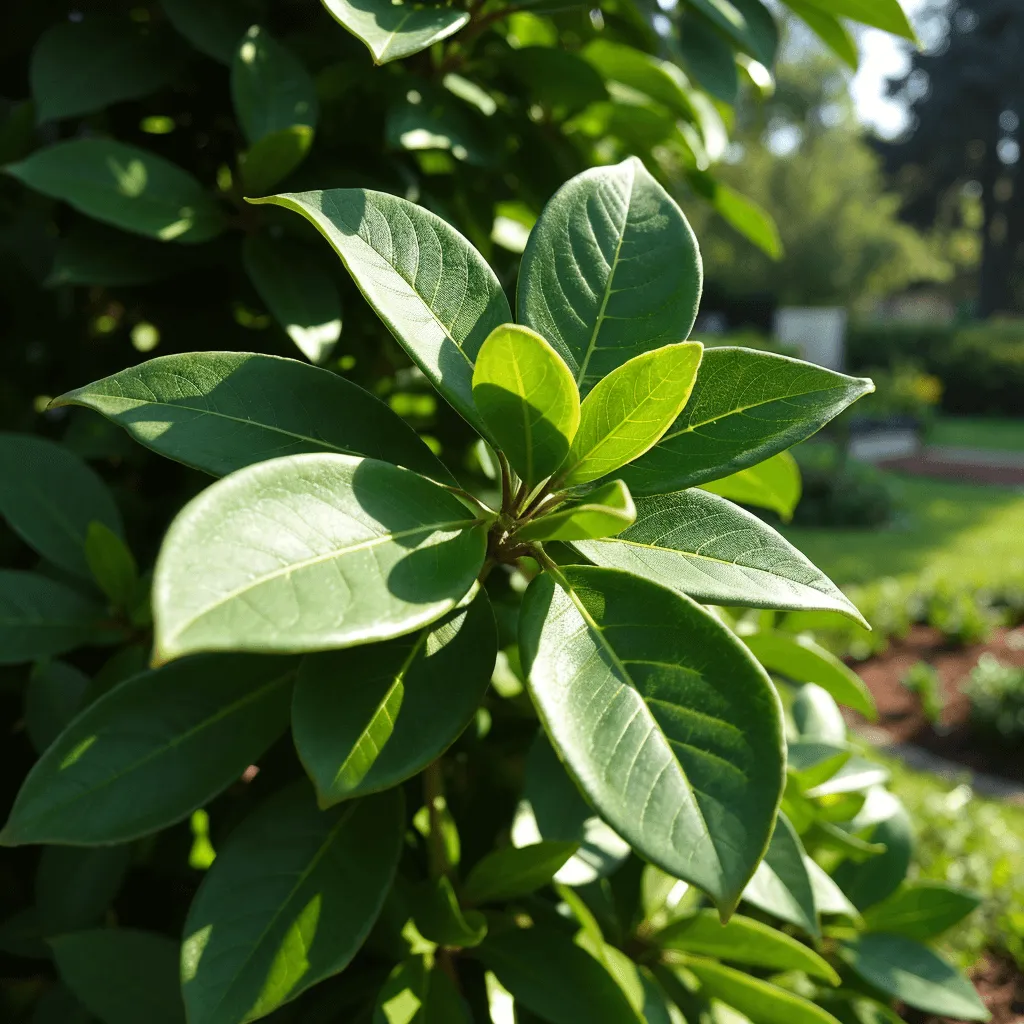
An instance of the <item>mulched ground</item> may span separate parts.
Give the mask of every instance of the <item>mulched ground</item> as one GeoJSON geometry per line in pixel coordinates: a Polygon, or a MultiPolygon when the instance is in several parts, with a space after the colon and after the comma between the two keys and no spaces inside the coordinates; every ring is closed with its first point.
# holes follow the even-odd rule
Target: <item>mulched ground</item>
{"type": "Polygon", "coordinates": [[[992,465],[945,459],[925,451],[916,455],[886,460],[877,464],[882,468],[914,475],[965,482],[1010,486],[1024,486],[1024,465],[992,465]]]}

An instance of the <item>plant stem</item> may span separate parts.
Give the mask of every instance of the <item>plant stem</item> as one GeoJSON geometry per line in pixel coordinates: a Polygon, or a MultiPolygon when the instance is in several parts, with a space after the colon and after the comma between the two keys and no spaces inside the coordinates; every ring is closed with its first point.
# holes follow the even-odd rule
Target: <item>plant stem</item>
{"type": "Polygon", "coordinates": [[[444,789],[441,759],[437,758],[423,770],[423,789],[424,799],[428,809],[429,822],[428,859],[429,872],[432,879],[438,879],[447,875],[449,867],[445,843],[441,828],[441,810],[444,800],[444,789]]]}
{"type": "Polygon", "coordinates": [[[511,470],[507,459],[502,452],[498,451],[497,454],[501,472],[502,502],[501,509],[502,513],[508,514],[512,511],[513,505],[512,481],[511,470]]]}
{"type": "Polygon", "coordinates": [[[539,504],[535,502],[531,509],[527,510],[520,519],[521,523],[537,517],[546,513],[562,502],[566,496],[566,492],[557,492],[546,496],[543,501],[539,504]]]}

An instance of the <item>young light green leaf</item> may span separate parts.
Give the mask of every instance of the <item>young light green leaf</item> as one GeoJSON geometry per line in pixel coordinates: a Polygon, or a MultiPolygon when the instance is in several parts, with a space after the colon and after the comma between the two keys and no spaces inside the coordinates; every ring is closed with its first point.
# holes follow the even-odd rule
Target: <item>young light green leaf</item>
{"type": "Polygon", "coordinates": [[[497,651],[497,636],[487,596],[484,591],[431,627],[384,643],[310,655],[304,659],[295,691],[292,718],[296,749],[316,787],[322,807],[395,785],[416,774],[444,752],[468,724],[487,690],[497,651]]]}
{"type": "Polygon", "coordinates": [[[112,140],[93,138],[80,138],[57,143],[37,151],[22,161],[7,165],[6,171],[27,186],[50,197],[63,200],[86,215],[128,231],[166,241],[197,243],[209,240],[223,231],[224,219],[217,201],[188,172],[150,152],[112,140]]]}
{"type": "Polygon", "coordinates": [[[102,522],[94,520],[88,526],[85,542],[85,556],[94,580],[106,596],[119,608],[133,608],[139,583],[138,569],[133,555],[121,537],[102,522]]]}
{"type": "Polygon", "coordinates": [[[231,65],[237,52],[239,42],[245,32],[258,18],[259,5],[248,0],[161,0],[161,6],[172,26],[199,51],[227,66],[231,65]]]}
{"type": "Polygon", "coordinates": [[[106,485],[90,467],[66,448],[48,440],[30,435],[0,432],[0,514],[20,537],[48,561],[78,576],[90,579],[91,575],[85,552],[86,537],[91,522],[98,521],[120,537],[123,533],[120,514],[106,485]]]}
{"type": "Polygon", "coordinates": [[[783,787],[783,755],[779,701],[766,675],[739,641],[709,613],[685,597],[629,574],[593,567],[569,567],[558,587],[548,572],[537,578],[526,593],[520,619],[520,648],[533,697],[552,742],[601,816],[646,858],[673,875],[703,888],[727,915],[733,909],[766,848],[783,787]]]}
{"type": "Polygon", "coordinates": [[[239,155],[239,170],[243,192],[247,196],[260,196],[272,190],[302,163],[311,148],[315,132],[309,125],[297,124],[266,134],[239,155]]]}
{"type": "Polygon", "coordinates": [[[780,813],[766,854],[743,893],[743,899],[758,908],[782,920],[795,925],[817,938],[821,933],[812,885],[805,862],[806,856],[797,833],[784,814],[780,813]]]}
{"type": "Polygon", "coordinates": [[[172,81],[174,69],[165,51],[152,36],[145,35],[130,20],[91,13],[78,21],[61,21],[44,31],[33,48],[29,73],[37,119],[41,122],[97,112],[112,104],[146,96],[172,81]]]}
{"type": "Polygon", "coordinates": [[[878,717],[873,697],[861,678],[846,665],[808,637],[787,635],[774,630],[764,630],[741,637],[761,663],[771,672],[789,679],[795,683],[814,683],[829,694],[836,701],[860,713],[871,721],[878,717]]]}
{"type": "Polygon", "coordinates": [[[714,911],[701,911],[694,915],[674,921],[655,935],[653,940],[660,948],[722,959],[731,962],[782,971],[799,970],[834,985],[839,984],[839,977],[830,965],[810,948],[787,934],[751,918],[736,915],[724,926],[714,911]]]}
{"type": "Polygon", "coordinates": [[[24,707],[25,728],[37,753],[42,754],[57,737],[77,712],[86,694],[90,681],[81,671],[69,664],[59,661],[45,661],[34,666],[25,690],[24,707]]]}
{"type": "Polygon", "coordinates": [[[762,461],[808,437],[857,399],[875,389],[869,380],[849,377],[805,362],[770,353],[726,346],[706,351],[689,403],[657,445],[623,473],[634,495],[665,493],[724,477],[762,461]]]}
{"type": "Polygon", "coordinates": [[[199,651],[248,650],[264,653],[292,653],[340,648],[399,636],[436,620],[457,605],[473,586],[485,558],[487,525],[450,492],[426,478],[384,462],[338,455],[306,454],[253,465],[215,483],[186,506],[169,528],[154,571],[155,658],[159,663],[199,651]]]}
{"type": "Polygon", "coordinates": [[[491,933],[477,951],[477,955],[520,1004],[553,1024],[577,1024],[584,1020],[591,1024],[642,1024],[642,1019],[632,1007],[623,992],[601,963],[574,943],[568,935],[544,926],[535,926],[528,929],[515,928],[500,934],[491,933]]]}
{"type": "Polygon", "coordinates": [[[280,792],[247,819],[232,834],[201,884],[186,921],[182,951],[182,987],[190,1024],[238,1024],[265,1016],[309,987],[343,969],[359,949],[377,917],[393,879],[401,848],[405,821],[401,790],[395,789],[324,812],[317,809],[311,788],[303,783],[280,792]]]}
{"type": "Polygon", "coordinates": [[[259,25],[252,25],[240,41],[232,66],[231,88],[234,107],[244,134],[251,145],[274,133],[297,126],[315,129],[318,115],[318,104],[314,82],[301,62],[259,25]]]}
{"type": "Polygon", "coordinates": [[[98,925],[120,889],[131,859],[132,849],[127,844],[86,849],[63,846],[44,846],[35,878],[35,904],[42,936],[60,935],[98,925]]]}
{"type": "Polygon", "coordinates": [[[178,943],[170,938],[150,932],[121,928],[104,928],[67,934],[51,940],[59,974],[64,983],[81,1003],[104,1024],[137,1024],[141,1019],[150,1024],[185,1024],[185,1014],[178,979],[178,943]]]}
{"type": "Polygon", "coordinates": [[[315,364],[323,363],[331,353],[342,332],[342,311],[336,285],[317,257],[304,246],[286,239],[273,239],[266,236],[250,235],[243,242],[242,252],[245,269],[255,288],[274,317],[305,357],[315,364]]]}
{"type": "Polygon", "coordinates": [[[867,908],[863,914],[868,930],[885,932],[923,941],[935,938],[980,906],[980,898],[975,894],[953,886],[935,882],[915,881],[902,886],[886,899],[867,908]]]}
{"type": "Polygon", "coordinates": [[[476,359],[472,382],[474,403],[482,419],[514,470],[530,488],[550,476],[565,459],[580,422],[580,401],[575,381],[561,357],[542,337],[528,328],[507,324],[493,330],[481,347],[476,359]]]}
{"type": "Polygon", "coordinates": [[[551,883],[554,877],[579,847],[577,843],[547,841],[523,847],[507,846],[492,852],[476,864],[470,872],[461,891],[462,899],[471,904],[513,899],[524,896],[551,883]]]}
{"type": "Polygon", "coordinates": [[[629,490],[621,480],[614,480],[590,492],[578,501],[527,523],[516,531],[515,538],[521,540],[547,540],[574,541],[612,536],[621,532],[633,524],[637,515],[629,490]]]}
{"type": "Polygon", "coordinates": [[[350,0],[322,0],[326,9],[339,23],[368,47],[377,65],[415,54],[448,37],[463,27],[470,19],[467,11],[455,8],[438,6],[420,6],[406,0],[364,0],[360,4],[350,0]]]}
{"type": "Polygon", "coordinates": [[[621,569],[657,582],[703,602],[780,609],[817,609],[838,611],[859,622],[864,620],[842,592],[788,541],[761,520],[724,499],[695,488],[670,494],[635,499],[636,522],[614,539],[577,542],[574,546],[596,565],[621,569]]]}
{"type": "Polygon", "coordinates": [[[450,879],[445,875],[436,880],[429,880],[408,888],[405,894],[417,930],[423,938],[445,947],[468,948],[478,946],[487,934],[487,920],[483,914],[474,910],[463,910],[450,879]]]}
{"type": "Polygon", "coordinates": [[[127,679],[94,702],[71,723],[33,767],[23,785],[0,837],[2,844],[55,843],[90,845],[128,841],[180,821],[234,782],[287,728],[291,690],[297,666],[294,660],[243,655],[216,655],[185,661],[127,679]]]}
{"type": "Polygon", "coordinates": [[[837,18],[826,10],[814,4],[812,0],[785,0],[786,4],[821,40],[830,49],[855,71],[859,68],[859,55],[856,40],[844,24],[837,18]]]}
{"type": "Polygon", "coordinates": [[[102,607],[66,585],[34,573],[0,569],[0,665],[27,662],[58,655],[83,644],[102,641],[96,631],[105,614],[102,607]]]}
{"type": "Polygon", "coordinates": [[[784,451],[756,465],[726,477],[700,485],[703,489],[736,502],[777,511],[784,521],[790,521],[801,496],[802,484],[799,468],[791,452],[784,451]]]}
{"type": "Polygon", "coordinates": [[[748,974],[708,960],[694,958],[687,961],[686,969],[700,981],[702,996],[719,1000],[743,1014],[754,1024],[839,1024],[835,1017],[815,1004],[782,988],[748,974]]]}
{"type": "Polygon", "coordinates": [[[392,971],[377,998],[372,1024],[472,1024],[472,1018],[462,998],[451,979],[437,963],[428,968],[424,957],[418,956],[400,962],[392,971]]]}
{"type": "Polygon", "coordinates": [[[865,837],[869,842],[883,844],[886,848],[886,852],[859,864],[849,860],[844,862],[832,873],[837,884],[856,907],[862,911],[892,895],[904,881],[911,862],[913,845],[912,825],[909,816],[897,798],[882,788],[868,790],[867,799],[862,809],[849,825],[852,830],[863,835],[865,829],[870,828],[865,837]]]}
{"type": "Polygon", "coordinates": [[[579,428],[558,475],[559,484],[574,486],[601,478],[621,468],[651,449],[676,418],[690,396],[704,349],[700,343],[683,342],[644,352],[623,363],[598,382],[582,404],[579,428]]]}
{"type": "Polygon", "coordinates": [[[991,1016],[968,979],[926,946],[904,936],[877,933],[864,935],[840,946],[839,954],[860,977],[874,987],[916,1009],[959,1020],[987,1021],[991,1016]]]}
{"type": "MultiPolygon", "coordinates": [[[[473,364],[484,340],[497,327],[513,319],[505,295],[492,270],[469,242],[440,217],[397,196],[361,189],[337,189],[273,196],[252,202],[275,204],[299,213],[317,227],[335,250],[371,306],[446,400],[478,431],[489,437],[472,399],[473,364]]],[[[389,10],[400,14],[401,6],[389,5],[389,10]]]]}
{"type": "Polygon", "coordinates": [[[124,428],[139,442],[162,455],[219,477],[246,466],[269,459],[306,452],[325,452],[365,456],[398,464],[444,482],[454,481],[413,430],[373,395],[335,374],[289,359],[249,353],[207,352],[164,356],[137,365],[59,397],[53,406],[78,405],[93,409],[124,428]]]}
{"type": "Polygon", "coordinates": [[[844,17],[882,30],[916,42],[916,36],[905,13],[898,0],[805,0],[805,2],[823,10],[836,17],[844,17]]]}
{"type": "Polygon", "coordinates": [[[635,355],[686,339],[694,322],[702,285],[702,269],[697,243],[682,211],[637,159],[632,158],[616,166],[591,169],[570,180],[551,199],[530,235],[520,269],[517,306],[520,321],[547,338],[564,358],[584,396],[601,379],[635,355]]]}

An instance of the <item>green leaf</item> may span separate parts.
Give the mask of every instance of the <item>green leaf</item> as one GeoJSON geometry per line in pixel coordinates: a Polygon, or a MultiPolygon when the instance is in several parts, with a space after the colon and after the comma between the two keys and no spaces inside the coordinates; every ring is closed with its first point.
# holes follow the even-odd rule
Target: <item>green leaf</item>
{"type": "Polygon", "coordinates": [[[847,731],[845,722],[837,703],[825,689],[813,683],[806,683],[798,689],[794,698],[791,711],[797,732],[802,739],[833,744],[840,746],[845,744],[847,731]]]}
{"type": "Polygon", "coordinates": [[[877,712],[873,697],[861,678],[854,671],[806,636],[792,636],[769,629],[742,636],[743,640],[762,664],[771,672],[789,679],[795,683],[813,683],[828,693],[836,701],[860,713],[870,720],[877,720],[877,712]]]}
{"type": "Polygon", "coordinates": [[[472,381],[474,403],[481,417],[514,470],[530,488],[551,475],[565,459],[580,423],[580,400],[575,381],[561,357],[542,337],[528,328],[507,324],[495,329],[484,342],[477,356],[472,381]]]}
{"type": "Polygon", "coordinates": [[[768,850],[742,895],[746,902],[784,921],[796,925],[816,938],[820,937],[821,931],[811,882],[805,862],[806,856],[797,833],[784,814],[779,813],[768,850]]]}
{"type": "MultiPolygon", "coordinates": [[[[316,226],[335,250],[372,307],[441,394],[478,432],[488,435],[476,410],[472,394],[473,365],[478,351],[491,331],[513,319],[505,295],[492,270],[468,241],[440,217],[397,196],[361,189],[336,189],[327,191],[277,195],[253,202],[277,204],[300,214],[316,226]]],[[[454,13],[448,8],[430,8],[426,12],[454,13]]],[[[399,12],[401,7],[389,5],[390,11],[399,12]]]]}
{"type": "Polygon", "coordinates": [[[636,499],[636,522],[614,539],[575,543],[575,547],[595,564],[637,574],[704,602],[781,609],[809,608],[838,611],[860,622],[861,616],[837,587],[792,545],[761,520],[724,499],[697,489],[636,499]]]}
{"type": "Polygon", "coordinates": [[[38,122],[98,112],[113,104],[146,96],[169,83],[173,76],[173,68],[166,55],[166,50],[130,20],[91,14],[77,21],[63,21],[50,26],[40,37],[33,48],[29,73],[38,122]]]}
{"type": "Polygon", "coordinates": [[[859,912],[831,877],[810,856],[805,856],[805,864],[811,883],[815,905],[820,915],[841,915],[859,921],[859,912]]]}
{"type": "Polygon", "coordinates": [[[53,288],[63,285],[78,285],[114,287],[148,284],[164,279],[188,267],[190,250],[167,245],[110,228],[91,220],[79,220],[57,241],[51,270],[45,286],[53,288]]]}
{"type": "Polygon", "coordinates": [[[271,134],[300,125],[315,130],[318,114],[318,104],[314,82],[301,62],[259,25],[252,25],[240,41],[232,66],[231,87],[234,108],[246,139],[251,146],[271,134]]]}
{"type": "Polygon", "coordinates": [[[93,577],[100,588],[116,607],[127,609],[133,607],[139,583],[138,569],[134,557],[121,537],[102,522],[94,520],[88,526],[85,542],[85,556],[93,577]]]}
{"type": "Polygon", "coordinates": [[[695,237],[681,210],[638,160],[632,158],[618,165],[592,169],[571,179],[551,199],[531,233],[521,264],[517,304],[519,320],[546,338],[566,361],[584,396],[610,372],[641,353],[686,339],[694,322],[702,284],[702,267],[695,237]]]}
{"type": "Polygon", "coordinates": [[[520,646],[532,696],[552,742],[601,816],[642,855],[672,875],[702,887],[726,913],[732,910],[767,846],[783,783],[783,757],[779,701],[766,675],[741,644],[712,615],[687,598],[625,573],[592,567],[568,567],[559,587],[547,572],[530,584],[520,616],[520,646]]]}
{"type": "Polygon", "coordinates": [[[839,1024],[835,1017],[816,1005],[784,989],[745,973],[708,960],[693,960],[687,962],[686,969],[699,980],[703,996],[719,1000],[743,1014],[754,1024],[839,1024]]]}
{"type": "Polygon", "coordinates": [[[244,196],[259,196],[271,190],[282,181],[303,162],[313,143],[314,131],[307,125],[298,124],[265,135],[239,156],[239,169],[244,196]]]}
{"type": "Polygon", "coordinates": [[[840,946],[839,954],[861,978],[876,988],[916,1009],[959,1020],[988,1021],[990,1015],[971,984],[962,974],[931,950],[917,942],[902,936],[878,933],[864,935],[840,946]]]}
{"type": "Polygon", "coordinates": [[[656,446],[623,473],[634,495],[666,493],[720,478],[760,462],[809,437],[858,398],[875,389],[869,380],[850,377],[785,356],[734,347],[719,347],[706,351],[689,404],[656,446]]]}
{"type": "Polygon", "coordinates": [[[865,909],[864,919],[868,929],[924,941],[938,936],[975,910],[982,902],[977,895],[966,890],[936,882],[918,881],[905,884],[885,900],[865,909]]]}
{"type": "Polygon", "coordinates": [[[89,845],[128,841],[180,821],[229,786],[285,731],[296,665],[293,660],[241,655],[221,655],[181,662],[125,680],[85,709],[33,766],[18,795],[0,839],[3,844],[54,843],[89,845]]]}
{"type": "Polygon", "coordinates": [[[829,48],[855,71],[859,68],[859,55],[856,41],[844,24],[825,10],[814,5],[813,0],[785,0],[786,4],[829,48]]]}
{"type": "Polygon", "coordinates": [[[469,20],[468,12],[455,8],[428,5],[420,6],[407,0],[359,0],[321,0],[332,17],[367,46],[371,53],[375,64],[381,64],[415,54],[448,37],[463,27],[469,20]]]}
{"type": "Polygon", "coordinates": [[[307,359],[316,364],[323,363],[331,353],[342,332],[342,311],[336,285],[318,258],[303,245],[284,239],[272,239],[266,236],[250,235],[244,240],[242,251],[245,269],[256,290],[276,320],[307,359]]]}
{"type": "Polygon", "coordinates": [[[471,1024],[472,1019],[454,983],[436,962],[428,968],[424,957],[414,957],[399,963],[392,971],[377,998],[372,1024],[471,1024]]]}
{"type": "Polygon", "coordinates": [[[703,489],[732,501],[776,511],[784,521],[789,522],[801,497],[802,483],[799,468],[790,452],[784,451],[756,465],[726,477],[700,485],[703,489]]]}
{"type": "Polygon", "coordinates": [[[630,1005],[622,991],[607,971],[596,959],[573,943],[570,937],[550,928],[536,926],[528,929],[512,929],[500,934],[491,933],[477,951],[478,956],[520,1004],[553,1024],[641,1024],[642,1020],[630,1005]]]}
{"type": "Polygon", "coordinates": [[[510,50],[504,54],[502,64],[521,84],[526,100],[539,104],[549,120],[562,120],[590,105],[607,99],[607,92],[600,76],[591,65],[574,52],[563,48],[543,45],[529,45],[510,50]]]}
{"type": "Polygon", "coordinates": [[[689,119],[694,116],[689,98],[690,91],[685,77],[675,65],[668,61],[664,61],[631,46],[599,38],[587,44],[582,51],[582,57],[597,70],[607,82],[614,82],[643,94],[666,108],[678,117],[689,119]]]}
{"type": "Polygon", "coordinates": [[[30,188],[53,198],[63,200],[86,215],[127,231],[167,241],[197,243],[209,240],[222,232],[224,220],[219,204],[190,173],[152,153],[110,139],[82,138],[60,142],[38,151],[20,162],[7,165],[6,171],[30,188]]]}
{"type": "Polygon", "coordinates": [[[678,52],[688,72],[716,99],[730,105],[734,104],[738,96],[739,80],[733,47],[718,29],[706,18],[696,10],[688,8],[679,26],[678,52]]]}
{"type": "Polygon", "coordinates": [[[859,834],[870,827],[865,837],[869,842],[885,844],[886,852],[859,864],[848,860],[843,863],[832,873],[836,882],[857,908],[863,910],[885,899],[897,890],[904,881],[911,862],[913,847],[912,826],[907,813],[897,798],[882,788],[869,790],[867,802],[848,827],[859,834]]]}
{"type": "Polygon", "coordinates": [[[441,946],[452,948],[468,948],[478,946],[487,934],[487,920],[482,913],[472,910],[463,911],[449,878],[443,875],[439,879],[424,882],[409,889],[406,895],[416,928],[422,937],[441,946]]]}
{"type": "Polygon", "coordinates": [[[279,793],[248,818],[232,834],[202,882],[189,911],[182,950],[182,987],[190,1024],[240,1024],[266,1015],[314,984],[341,971],[358,951],[379,913],[393,879],[401,847],[405,821],[401,790],[392,790],[326,811],[317,810],[311,789],[301,783],[279,793]]]}
{"type": "Polygon", "coordinates": [[[43,850],[35,880],[35,904],[42,936],[59,935],[98,925],[120,889],[131,858],[131,847],[124,845],[84,849],[60,846],[47,846],[43,850]]]}
{"type": "Polygon", "coordinates": [[[688,0],[690,6],[702,14],[741,49],[770,69],[774,63],[779,40],[778,30],[773,15],[757,0],[688,0]]]}
{"type": "MultiPolygon", "coordinates": [[[[769,212],[751,199],[722,182],[714,181],[711,193],[707,197],[716,211],[730,226],[774,260],[780,260],[784,254],[784,248],[777,224],[769,212]]],[[[704,195],[705,189],[697,189],[704,195]]]]}
{"type": "Polygon", "coordinates": [[[163,10],[172,26],[199,51],[225,65],[231,66],[237,52],[239,42],[246,31],[257,19],[258,5],[247,0],[160,0],[163,10]]]}
{"type": "Polygon", "coordinates": [[[336,374],[294,360],[265,355],[230,352],[208,352],[157,357],[56,398],[53,406],[78,405],[95,410],[126,429],[138,442],[165,456],[219,477],[254,463],[304,452],[325,452],[366,456],[392,462],[448,483],[452,478],[410,427],[374,396],[336,374]]]}
{"type": "MultiPolygon", "coordinates": [[[[823,783],[834,776],[851,758],[851,751],[841,745],[815,740],[808,741],[798,740],[787,743],[787,768],[796,778],[799,783],[801,791],[805,792],[823,783]]],[[[830,823],[822,822],[822,828],[835,828],[830,823]]]]}
{"type": "Polygon", "coordinates": [[[82,672],[73,666],[61,661],[45,661],[34,666],[25,691],[24,710],[25,728],[37,753],[42,753],[56,738],[77,712],[86,693],[90,681],[82,672]]]}
{"type": "Polygon", "coordinates": [[[845,17],[916,42],[916,36],[905,13],[898,0],[805,0],[803,1],[836,17],[845,17]]]}
{"type": "Polygon", "coordinates": [[[106,485],[90,467],[66,448],[48,440],[29,435],[0,432],[0,514],[21,538],[51,563],[88,580],[91,575],[85,551],[86,537],[90,524],[96,520],[119,536],[123,533],[120,514],[106,485]]]}
{"type": "Polygon", "coordinates": [[[496,154],[492,137],[482,117],[447,90],[417,83],[417,88],[394,100],[388,107],[385,129],[386,144],[391,148],[412,151],[441,150],[449,152],[456,160],[478,166],[493,166],[496,154]]]}
{"type": "Polygon", "coordinates": [[[485,558],[487,526],[450,492],[416,473],[376,460],[309,453],[252,465],[214,484],[186,506],[168,529],[154,572],[155,660],[161,662],[199,651],[228,650],[286,653],[334,649],[399,636],[436,620],[457,605],[473,586],[485,558]]]}
{"type": "Polygon", "coordinates": [[[295,746],[324,806],[395,785],[416,774],[443,753],[469,723],[487,690],[497,650],[497,636],[487,596],[483,593],[427,629],[383,643],[307,656],[303,662],[295,691],[292,718],[295,746]]]}
{"type": "Polygon", "coordinates": [[[551,883],[553,878],[579,847],[576,842],[559,842],[547,841],[519,848],[512,846],[503,847],[487,855],[472,868],[461,890],[463,900],[472,904],[508,900],[524,896],[551,883]]]}
{"type": "Polygon", "coordinates": [[[36,1003],[31,1020],[31,1024],[94,1024],[94,1019],[87,1011],[64,986],[59,984],[44,991],[36,1003]]]}
{"type": "Polygon", "coordinates": [[[786,934],[751,918],[736,915],[724,926],[714,911],[702,911],[693,916],[674,921],[655,935],[653,940],[660,948],[723,959],[727,961],[780,971],[799,970],[835,985],[839,983],[839,977],[830,965],[810,948],[786,934]]]}
{"type": "Polygon", "coordinates": [[[138,1024],[141,1019],[150,1024],[185,1024],[185,1014],[178,979],[178,942],[151,932],[119,928],[81,931],[50,940],[61,979],[81,1003],[105,1024],[138,1024]]]}
{"type": "Polygon", "coordinates": [[[80,645],[101,640],[95,633],[104,614],[103,608],[66,585],[34,573],[0,569],[0,665],[21,663],[58,655],[80,645]]]}
{"type": "Polygon", "coordinates": [[[651,449],[680,413],[691,394],[703,351],[701,343],[684,342],[644,352],[622,363],[596,384],[581,405],[580,424],[558,476],[560,484],[574,486],[598,479],[616,471],[651,449]]]}
{"type": "Polygon", "coordinates": [[[519,540],[544,540],[577,541],[611,536],[620,533],[632,525],[636,517],[636,510],[628,489],[621,480],[615,480],[592,491],[578,501],[527,523],[516,531],[515,538],[519,540]]]}

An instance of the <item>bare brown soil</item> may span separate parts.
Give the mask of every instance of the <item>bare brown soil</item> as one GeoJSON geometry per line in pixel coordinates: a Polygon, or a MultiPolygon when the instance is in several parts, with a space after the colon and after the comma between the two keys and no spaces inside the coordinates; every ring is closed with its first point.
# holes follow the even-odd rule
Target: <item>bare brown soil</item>
{"type": "Polygon", "coordinates": [[[886,460],[878,464],[883,468],[913,475],[975,483],[1010,486],[1024,486],[1024,466],[1002,465],[992,465],[945,459],[935,455],[921,453],[911,456],[886,460]]]}

